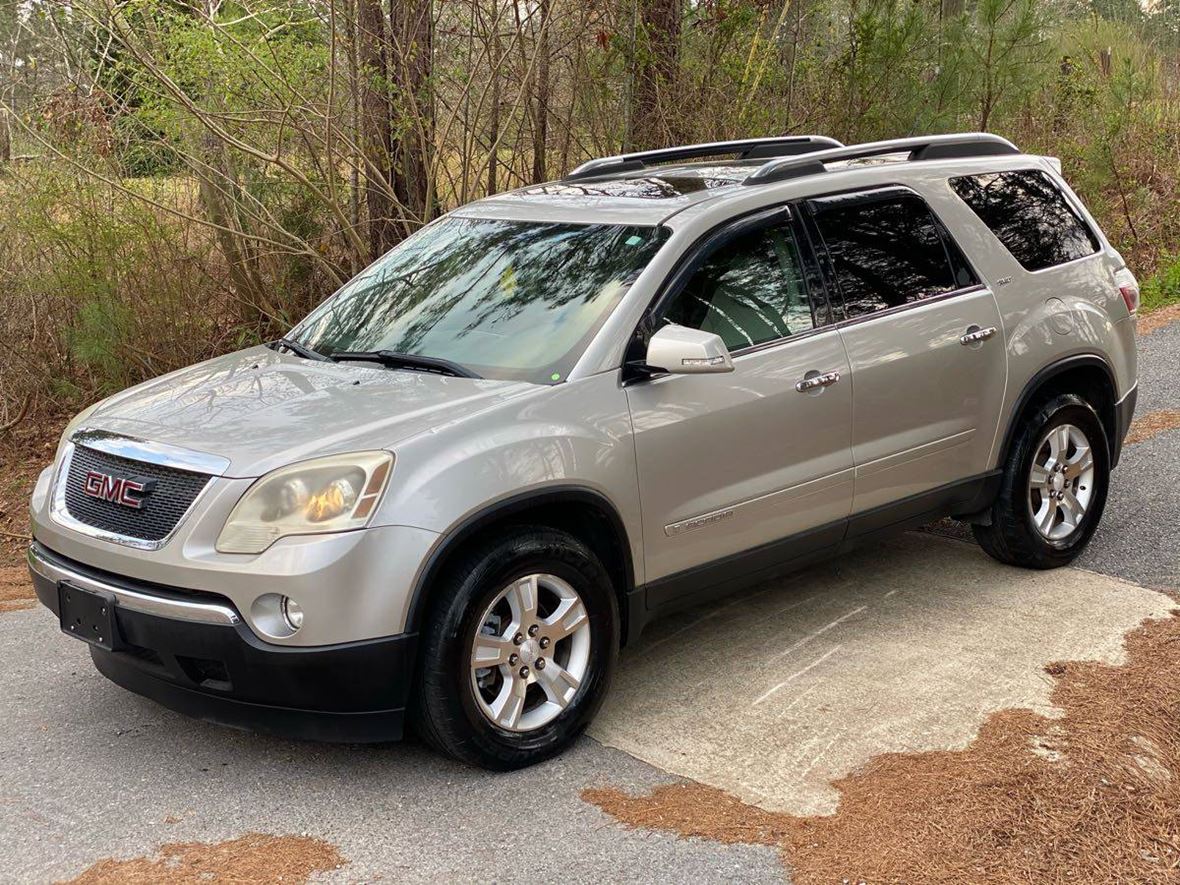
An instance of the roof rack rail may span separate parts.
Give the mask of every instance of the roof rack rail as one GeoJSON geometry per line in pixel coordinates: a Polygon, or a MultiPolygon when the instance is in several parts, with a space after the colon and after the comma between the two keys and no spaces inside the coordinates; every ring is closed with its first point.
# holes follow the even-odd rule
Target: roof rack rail
{"type": "Polygon", "coordinates": [[[999,136],[987,133],[961,133],[957,134],[904,138],[867,143],[810,153],[804,156],[779,158],[766,163],[743,181],[743,185],[761,185],[826,172],[825,163],[905,152],[909,152],[908,161],[916,161],[1019,154],[1020,150],[1011,142],[999,136]]]}
{"type": "Polygon", "coordinates": [[[590,160],[571,171],[561,180],[570,181],[640,170],[657,163],[703,158],[718,155],[735,154],[740,159],[791,157],[812,152],[844,147],[840,141],[823,136],[806,135],[759,138],[698,144],[638,152],[590,160]]]}

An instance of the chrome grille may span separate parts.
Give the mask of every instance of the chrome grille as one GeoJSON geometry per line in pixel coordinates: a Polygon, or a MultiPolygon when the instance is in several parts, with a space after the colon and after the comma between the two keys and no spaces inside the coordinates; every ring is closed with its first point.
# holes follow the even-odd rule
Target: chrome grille
{"type": "Polygon", "coordinates": [[[144,541],[159,542],[169,535],[210,480],[209,475],[125,458],[75,444],[65,482],[64,499],[66,511],[74,520],[102,531],[144,541]],[[138,509],[87,495],[84,491],[86,474],[91,471],[117,476],[154,479],[157,484],[138,509]]]}

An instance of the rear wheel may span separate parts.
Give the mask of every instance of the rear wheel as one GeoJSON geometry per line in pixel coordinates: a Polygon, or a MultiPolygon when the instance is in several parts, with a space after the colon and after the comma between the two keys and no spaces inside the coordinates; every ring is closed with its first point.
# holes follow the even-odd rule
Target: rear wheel
{"type": "Polygon", "coordinates": [[[618,613],[613,588],[603,566],[586,546],[566,533],[538,527],[520,527],[476,548],[454,566],[439,587],[439,601],[423,633],[421,680],[416,702],[416,726],[426,740],[438,749],[463,761],[497,770],[519,768],[553,756],[571,743],[584,729],[601,704],[617,657],[618,613]]]}
{"type": "Polygon", "coordinates": [[[1045,402],[1024,425],[1013,447],[1004,470],[1000,492],[991,510],[991,525],[972,525],[974,536],[987,553],[1002,562],[1023,567],[1044,569],[1066,565],[1083,550],[1096,528],[1104,508],[1109,477],[1109,456],[1106,435],[1094,409],[1078,396],[1063,393],[1045,402]]]}

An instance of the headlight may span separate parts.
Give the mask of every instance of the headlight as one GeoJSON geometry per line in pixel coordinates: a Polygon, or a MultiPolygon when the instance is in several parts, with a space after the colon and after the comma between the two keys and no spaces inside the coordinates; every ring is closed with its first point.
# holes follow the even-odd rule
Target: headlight
{"type": "Polygon", "coordinates": [[[393,456],[385,452],[361,452],[310,460],[276,470],[264,476],[248,489],[231,513],[217,540],[216,549],[224,553],[260,553],[280,538],[291,535],[328,533],[360,528],[366,525],[387,484],[393,462],[393,456]]]}

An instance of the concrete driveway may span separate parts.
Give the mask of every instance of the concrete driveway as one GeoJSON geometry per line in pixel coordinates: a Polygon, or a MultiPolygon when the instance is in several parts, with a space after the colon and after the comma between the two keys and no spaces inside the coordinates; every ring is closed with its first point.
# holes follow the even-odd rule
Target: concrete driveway
{"type": "Polygon", "coordinates": [[[1075,568],[1036,573],[1000,565],[973,546],[931,535],[910,534],[712,607],[659,623],[635,649],[629,649],[605,711],[591,727],[591,736],[656,766],[724,790],[760,807],[802,815],[835,813],[839,796],[831,784],[880,753],[965,748],[989,714],[1015,706],[1049,714],[1050,683],[1044,665],[1060,660],[1122,661],[1122,635],[1145,619],[1165,616],[1175,605],[1166,595],[1119,580],[1075,568]]]}
{"type": "MultiPolygon", "coordinates": [[[[1172,608],[1170,599],[1151,588],[1176,584],[1180,501],[1170,490],[1180,475],[1180,431],[1168,431],[1128,449],[1115,479],[1107,517],[1081,567],[1038,574],[1002,567],[963,542],[916,533],[661,623],[624,655],[613,697],[587,737],[559,761],[497,777],[441,760],[415,744],[354,748],[288,742],[232,731],[179,717],[108,683],[92,669],[85,647],[59,634],[51,614],[37,609],[0,614],[0,838],[4,847],[0,881],[37,882],[76,876],[106,858],[150,857],[165,843],[216,843],[254,833],[309,837],[334,850],[314,875],[325,882],[551,879],[575,881],[783,881],[783,868],[774,850],[627,829],[578,797],[586,786],[611,786],[638,793],[686,775],[768,808],[820,814],[835,809],[831,782],[882,751],[965,747],[991,712],[1016,705],[1044,709],[1051,685],[1043,664],[1058,659],[1119,660],[1123,632],[1172,608]]],[[[1140,412],[1180,407],[1171,374],[1180,362],[1179,323],[1144,339],[1140,412]]],[[[260,871],[302,843],[278,842],[260,871]]],[[[130,868],[106,866],[112,882],[130,868]]]]}

